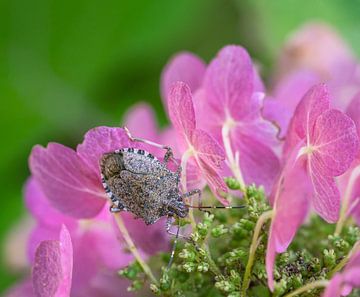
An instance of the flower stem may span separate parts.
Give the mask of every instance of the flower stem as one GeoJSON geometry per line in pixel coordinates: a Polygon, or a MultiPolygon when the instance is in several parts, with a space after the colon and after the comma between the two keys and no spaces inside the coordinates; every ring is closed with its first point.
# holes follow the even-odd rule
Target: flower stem
{"type": "MultiPolygon", "coordinates": [[[[182,170],[180,179],[182,191],[184,193],[188,192],[187,191],[187,182],[186,178],[187,168],[187,162],[190,156],[191,157],[193,155],[193,151],[191,148],[186,151],[185,152],[182,156],[181,162],[181,166],[182,170]]],[[[195,230],[196,226],[196,222],[194,217],[193,210],[191,207],[189,210],[189,217],[191,225],[193,230],[195,230]]],[[[192,205],[192,202],[187,200],[189,199],[187,198],[185,198],[187,204],[192,205]]]]}
{"type": "Polygon", "coordinates": [[[348,262],[351,257],[355,252],[360,251],[360,241],[359,241],[355,243],[353,247],[344,259],[343,259],[328,273],[328,277],[331,278],[334,274],[342,269],[348,262]]]}
{"type": "Polygon", "coordinates": [[[228,164],[235,178],[239,183],[240,187],[240,189],[244,194],[244,198],[247,203],[249,201],[248,200],[246,196],[246,191],[245,182],[240,169],[239,164],[238,156],[238,152],[237,151],[237,156],[234,156],[231,146],[230,135],[230,129],[233,124],[231,120],[227,120],[224,124],[222,128],[222,137],[223,141],[228,164]]]}
{"type": "Polygon", "coordinates": [[[142,268],[144,272],[154,284],[158,285],[158,282],[154,276],[150,268],[147,264],[142,258],[135,245],[129,234],[120,214],[115,214],[114,216],[118,227],[130,251],[133,255],[142,268]]]}
{"type": "Polygon", "coordinates": [[[285,297],[291,297],[299,295],[312,289],[320,288],[325,287],[328,285],[329,281],[327,280],[318,280],[313,282],[312,282],[305,285],[284,296],[285,297]]]}
{"type": "Polygon", "coordinates": [[[260,241],[259,237],[261,229],[264,224],[267,220],[272,218],[273,214],[273,210],[271,210],[264,212],[259,218],[255,227],[251,245],[250,247],[249,254],[248,262],[246,267],[242,285],[241,292],[241,296],[246,297],[246,292],[248,288],[250,283],[251,271],[255,257],[256,250],[258,245],[260,241]]]}
{"type": "Polygon", "coordinates": [[[355,184],[357,180],[360,176],[360,166],[356,166],[352,171],[347,185],[342,203],[339,220],[338,221],[336,226],[335,235],[340,235],[345,222],[350,202],[352,192],[355,184]]]}

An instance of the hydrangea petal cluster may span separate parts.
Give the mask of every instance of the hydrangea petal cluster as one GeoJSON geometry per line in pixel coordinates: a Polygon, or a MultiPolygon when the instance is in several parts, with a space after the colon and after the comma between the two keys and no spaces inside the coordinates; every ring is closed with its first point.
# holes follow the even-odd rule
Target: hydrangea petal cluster
{"type": "Polygon", "coordinates": [[[276,253],[284,252],[290,243],[300,225],[306,217],[308,206],[307,197],[311,197],[311,203],[318,214],[328,222],[334,222],[338,219],[340,204],[340,194],[333,177],[343,174],[350,166],[358,151],[359,141],[354,123],[350,118],[338,110],[330,109],[329,95],[325,86],[321,84],[313,87],[307,92],[297,107],[289,128],[284,149],[285,165],[272,193],[271,199],[274,204],[274,214],[269,235],[266,266],[267,270],[269,287],[273,290],[273,267],[276,253]],[[301,179],[296,178],[303,175],[301,179]]]}
{"type": "MultiPolygon", "coordinates": [[[[197,127],[209,133],[223,146],[223,140],[222,131],[225,125],[229,131],[230,143],[231,148],[235,154],[239,153],[239,164],[246,183],[249,184],[254,182],[259,185],[263,185],[269,191],[279,169],[279,161],[273,150],[273,146],[278,143],[275,138],[277,132],[275,127],[269,122],[262,118],[261,111],[263,104],[263,93],[264,87],[259,76],[254,67],[246,50],[238,46],[226,46],[220,51],[215,59],[211,62],[203,75],[203,63],[199,58],[191,56],[192,63],[187,63],[190,59],[185,57],[181,54],[172,60],[166,67],[163,77],[166,82],[161,85],[168,85],[175,82],[174,78],[190,85],[191,90],[194,94],[194,105],[197,123],[197,127]],[[190,80],[189,76],[182,74],[185,67],[192,74],[191,78],[197,75],[197,79],[190,80]],[[202,81],[201,87],[198,85],[202,81]]],[[[230,175],[230,170],[226,169],[223,174],[230,175]]]]}
{"type": "Polygon", "coordinates": [[[331,280],[325,291],[321,297],[335,297],[346,296],[351,292],[353,288],[360,288],[360,277],[359,279],[360,271],[360,250],[358,249],[351,257],[348,263],[341,273],[337,273],[331,280]]]}
{"type": "Polygon", "coordinates": [[[203,96],[197,100],[204,100],[204,102],[200,102],[202,109],[198,108],[200,121],[200,126],[213,134],[218,139],[224,141],[222,134],[224,127],[229,129],[229,134],[232,151],[240,153],[239,164],[244,179],[246,184],[253,183],[264,186],[266,190],[270,189],[279,169],[279,161],[272,148],[276,142],[275,136],[277,132],[275,127],[269,122],[262,118],[261,111],[263,104],[263,95],[255,92],[259,91],[255,87],[256,75],[248,53],[242,48],[238,46],[227,46],[220,51],[215,59],[213,59],[207,69],[204,80],[203,96]]]}

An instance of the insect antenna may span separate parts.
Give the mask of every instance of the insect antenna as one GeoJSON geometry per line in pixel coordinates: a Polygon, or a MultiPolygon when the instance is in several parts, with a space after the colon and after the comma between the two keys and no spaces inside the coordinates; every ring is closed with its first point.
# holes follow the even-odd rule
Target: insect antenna
{"type": "Polygon", "coordinates": [[[201,205],[197,206],[186,204],[185,204],[188,208],[192,208],[201,210],[202,209],[241,209],[246,207],[245,205],[237,206],[199,206],[201,205]]]}

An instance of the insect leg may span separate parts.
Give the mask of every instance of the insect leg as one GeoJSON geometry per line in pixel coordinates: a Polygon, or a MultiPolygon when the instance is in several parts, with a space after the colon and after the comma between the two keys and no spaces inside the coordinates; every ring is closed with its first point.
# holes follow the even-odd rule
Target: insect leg
{"type": "Polygon", "coordinates": [[[135,141],[144,143],[162,149],[166,150],[166,152],[164,158],[164,163],[166,163],[171,159],[176,165],[180,165],[178,163],[173,156],[173,152],[171,148],[171,147],[165,145],[159,144],[155,142],[141,138],[139,138],[133,137],[127,127],[124,127],[124,129],[128,136],[131,141],[135,141]]]}
{"type": "MultiPolygon", "coordinates": [[[[180,224],[179,222],[175,237],[173,244],[173,245],[170,258],[167,266],[166,270],[169,270],[173,262],[176,248],[178,239],[179,237],[180,224]]],[[[169,229],[170,231],[170,228],[169,229]]]]}
{"type": "Polygon", "coordinates": [[[123,211],[124,209],[125,211],[125,206],[118,200],[113,200],[112,199],[113,203],[110,207],[110,212],[114,213],[123,211]]]}
{"type": "MultiPolygon", "coordinates": [[[[192,190],[181,195],[181,200],[184,200],[182,199],[190,197],[196,195],[197,195],[198,202],[198,206],[194,208],[199,208],[200,212],[202,209],[202,204],[201,195],[202,193],[200,189],[195,189],[193,190],[192,190]]],[[[190,206],[188,207],[192,207],[194,206],[190,206]]]]}

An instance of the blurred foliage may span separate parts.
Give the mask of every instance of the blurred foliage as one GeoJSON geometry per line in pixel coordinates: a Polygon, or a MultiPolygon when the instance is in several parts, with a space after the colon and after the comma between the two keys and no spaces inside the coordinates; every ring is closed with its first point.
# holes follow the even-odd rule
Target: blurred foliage
{"type": "MultiPolygon", "coordinates": [[[[0,174],[1,188],[0,247],[4,245],[6,233],[24,212],[21,189],[28,175],[27,159],[33,145],[39,143],[44,145],[51,140],[72,146],[81,141],[83,133],[90,128],[99,125],[118,125],[125,110],[139,100],[147,101],[155,108],[161,125],[166,124],[166,118],[162,109],[159,94],[159,79],[162,68],[171,55],[181,50],[188,50],[196,53],[208,61],[224,44],[235,43],[245,45],[264,69],[264,73],[268,74],[280,45],[289,32],[305,21],[314,19],[327,21],[334,25],[354,48],[356,52],[360,53],[359,20],[357,13],[360,8],[360,1],[323,0],[311,1],[280,0],[276,1],[224,0],[141,1],[47,0],[0,0],[0,124],[2,137],[0,174]]],[[[0,291],[7,287],[13,279],[5,267],[1,256],[0,269],[0,291]]]]}

